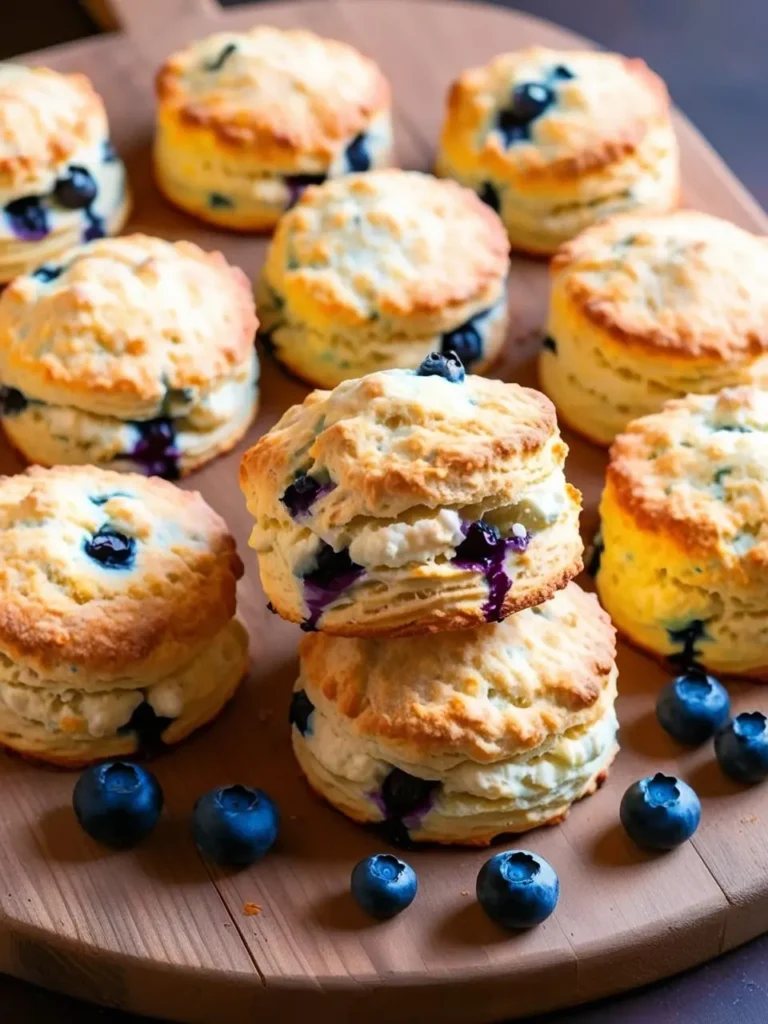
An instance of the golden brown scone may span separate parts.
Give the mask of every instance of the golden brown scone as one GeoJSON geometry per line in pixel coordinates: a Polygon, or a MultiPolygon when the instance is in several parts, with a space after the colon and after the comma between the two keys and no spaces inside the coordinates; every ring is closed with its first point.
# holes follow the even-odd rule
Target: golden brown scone
{"type": "Polygon", "coordinates": [[[124,168],[109,139],[109,132],[104,104],[84,74],[62,74],[46,68],[28,68],[21,65],[0,63],[0,272],[0,283],[59,257],[64,251],[82,242],[119,232],[127,218],[130,206],[124,168]]]}
{"type": "Polygon", "coordinates": [[[250,286],[242,271],[229,265],[220,253],[206,253],[188,241],[173,243],[140,234],[95,242],[70,252],[62,265],[15,280],[0,296],[0,379],[3,383],[3,424],[9,439],[29,460],[45,464],[90,464],[143,471],[172,478],[188,473],[238,442],[252,421],[258,402],[258,362],[253,342],[257,323],[250,286]]]}
{"type": "Polygon", "coordinates": [[[754,235],[716,217],[690,210],[663,215],[629,214],[606,219],[561,248],[553,260],[548,336],[539,359],[542,384],[567,423],[598,443],[607,444],[634,419],[659,410],[666,400],[690,393],[712,393],[725,386],[748,384],[768,385],[768,239],[754,235]]]}
{"type": "Polygon", "coordinates": [[[668,402],[661,412],[635,421],[614,442],[601,509],[603,546],[597,577],[599,595],[618,628],[641,647],[686,664],[697,663],[718,672],[768,679],[768,421],[768,393],[745,385],[710,396],[693,396],[668,402]]]}
{"type": "Polygon", "coordinates": [[[383,822],[392,838],[483,846],[504,832],[519,832],[564,818],[572,802],[592,791],[605,776],[617,750],[615,632],[596,599],[571,583],[545,604],[524,610],[500,623],[457,632],[396,640],[354,639],[315,634],[302,640],[301,671],[291,704],[292,736],[296,755],[313,788],[344,813],[359,822],[383,822]]]}
{"type": "Polygon", "coordinates": [[[282,218],[268,252],[257,293],[261,330],[277,358],[296,374],[315,386],[330,387],[370,372],[397,367],[415,369],[431,351],[456,351],[467,369],[480,373],[494,361],[505,341],[507,325],[508,242],[501,220],[469,190],[418,172],[387,170],[346,177],[308,190],[297,206],[282,218]]]}
{"type": "Polygon", "coordinates": [[[536,390],[465,374],[459,365],[435,355],[418,370],[388,370],[339,385],[333,392],[313,392],[301,406],[294,407],[243,456],[240,482],[255,523],[250,543],[258,553],[262,584],[276,611],[285,618],[338,635],[396,636],[463,628],[499,619],[549,598],[580,570],[582,547],[578,532],[580,494],[564,481],[563,464],[568,450],[559,435],[552,404],[536,390]]]}
{"type": "Polygon", "coordinates": [[[156,178],[161,189],[173,203],[205,220],[236,230],[268,230],[308,184],[389,164],[392,144],[389,85],[376,64],[345,43],[320,38],[309,31],[259,26],[248,31],[217,33],[170,56],[159,71],[156,80],[158,107],[154,157],[156,178]]]}
{"type": "Polygon", "coordinates": [[[42,760],[74,766],[109,756],[132,753],[148,741],[174,742],[213,717],[235,690],[247,667],[247,634],[235,619],[236,583],[243,570],[225,523],[196,492],[185,492],[164,481],[84,467],[32,468],[0,483],[0,744],[42,760]]]}
{"type": "Polygon", "coordinates": [[[438,159],[438,172],[474,189],[503,217],[513,248],[546,255],[606,214],[635,209],[666,211],[677,205],[679,186],[679,160],[666,86],[641,60],[631,60],[616,54],[582,51],[557,51],[534,47],[498,56],[484,66],[466,70],[450,89],[438,159]]]}

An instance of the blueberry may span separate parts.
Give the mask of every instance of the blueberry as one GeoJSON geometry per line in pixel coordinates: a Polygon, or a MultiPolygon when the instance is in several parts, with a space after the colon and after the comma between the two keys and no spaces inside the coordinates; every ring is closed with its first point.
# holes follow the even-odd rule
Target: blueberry
{"type": "Polygon", "coordinates": [[[695,619],[680,628],[667,628],[667,632],[670,643],[674,645],[682,645],[682,649],[679,653],[669,656],[668,660],[674,664],[679,664],[685,669],[695,664],[700,653],[696,646],[700,639],[709,639],[706,629],[706,623],[702,620],[695,619]]]}
{"type": "Polygon", "coordinates": [[[284,178],[285,183],[289,191],[289,198],[288,205],[290,209],[299,199],[307,187],[314,185],[319,185],[324,183],[326,179],[326,175],[322,174],[304,174],[302,175],[289,175],[284,178]]]}
{"type": "Polygon", "coordinates": [[[489,182],[484,182],[478,195],[482,201],[497,213],[499,213],[501,208],[500,196],[496,188],[489,182]]]}
{"type": "Polygon", "coordinates": [[[65,269],[63,265],[45,264],[33,271],[33,277],[43,283],[48,283],[56,279],[62,274],[65,269]]]}
{"type": "Polygon", "coordinates": [[[160,417],[153,420],[137,422],[133,424],[140,436],[130,456],[136,462],[143,468],[148,475],[157,475],[169,480],[176,480],[180,474],[178,459],[179,451],[176,442],[175,426],[172,419],[165,417],[160,417]]]}
{"type": "Polygon", "coordinates": [[[405,862],[390,854],[376,854],[362,860],[355,865],[351,877],[351,891],[354,898],[361,908],[369,915],[380,920],[390,919],[406,909],[413,901],[417,893],[418,881],[414,870],[405,862]]]}
{"type": "Polygon", "coordinates": [[[451,351],[446,353],[430,353],[423,361],[416,372],[418,376],[426,377],[433,376],[440,376],[452,383],[461,383],[465,378],[465,372],[463,364],[455,352],[451,351]]]}
{"type": "Polygon", "coordinates": [[[227,196],[221,193],[215,192],[210,192],[208,198],[208,204],[211,209],[230,209],[234,207],[234,202],[227,196]]]}
{"type": "Polygon", "coordinates": [[[412,775],[398,768],[392,768],[382,784],[381,798],[388,817],[400,819],[411,816],[424,814],[431,809],[435,794],[441,784],[434,780],[426,780],[412,775]]]}
{"type": "Polygon", "coordinates": [[[106,568],[115,569],[126,569],[131,567],[135,559],[136,540],[125,535],[108,526],[103,526],[98,532],[85,542],[84,549],[87,555],[106,568]]]}
{"type": "Polygon", "coordinates": [[[513,92],[511,106],[500,110],[497,119],[497,126],[508,146],[516,142],[530,139],[530,124],[545,112],[555,99],[554,90],[546,84],[535,82],[528,82],[516,86],[513,92]]]}
{"type": "Polygon", "coordinates": [[[552,72],[552,76],[554,79],[565,80],[570,80],[575,78],[575,73],[566,66],[561,64],[555,67],[552,72]]]}
{"type": "Polygon", "coordinates": [[[96,197],[98,190],[96,182],[87,169],[81,166],[73,165],[68,168],[67,173],[56,181],[53,192],[54,198],[59,205],[69,209],[81,209],[90,205],[96,197]]]}
{"type": "Polygon", "coordinates": [[[334,601],[365,572],[363,568],[352,561],[347,548],[336,552],[330,545],[323,543],[316,558],[314,569],[303,577],[305,602],[310,612],[309,618],[301,626],[307,631],[313,631],[320,617],[328,606],[334,601]]]}
{"type": "Polygon", "coordinates": [[[134,710],[128,723],[118,729],[118,734],[134,736],[138,744],[139,752],[142,757],[155,757],[165,751],[167,746],[164,741],[163,735],[174,719],[170,717],[157,715],[154,709],[148,701],[144,700],[134,710]]]}
{"type": "Polygon", "coordinates": [[[552,352],[553,354],[557,354],[557,345],[555,341],[551,336],[548,335],[544,337],[542,343],[542,347],[544,350],[552,352]]]}
{"type": "Polygon", "coordinates": [[[237,49],[237,44],[233,42],[226,45],[213,60],[205,64],[205,69],[210,72],[220,71],[229,58],[237,49]]]}
{"type": "Polygon", "coordinates": [[[693,745],[700,744],[711,737],[729,719],[730,703],[728,693],[720,682],[700,669],[690,668],[687,672],[668,683],[660,692],[656,704],[656,712],[659,723],[671,735],[681,743],[693,745]]]}
{"type": "Polygon", "coordinates": [[[14,233],[21,239],[25,241],[36,241],[45,237],[49,232],[49,227],[47,213],[45,208],[38,197],[32,196],[15,200],[5,205],[5,214],[14,233]]]}
{"type": "Polygon", "coordinates": [[[371,159],[366,138],[365,133],[361,133],[354,138],[349,144],[346,149],[346,159],[350,172],[365,172],[371,169],[371,159]]]}
{"type": "Polygon", "coordinates": [[[768,779],[768,721],[763,713],[759,712],[740,713],[715,735],[715,753],[721,769],[728,777],[740,783],[753,784],[768,779]]]}
{"type": "Polygon", "coordinates": [[[292,483],[287,487],[282,496],[281,500],[288,510],[293,519],[297,519],[307,515],[316,501],[332,491],[335,485],[330,482],[322,483],[312,476],[300,471],[295,476],[292,483]]]}
{"type": "Polygon", "coordinates": [[[488,315],[489,310],[484,310],[474,316],[458,327],[442,335],[441,344],[441,352],[445,353],[452,352],[460,359],[464,366],[468,369],[483,356],[483,337],[478,326],[483,319],[488,315]]]}
{"type": "Polygon", "coordinates": [[[102,144],[102,159],[104,163],[113,163],[119,161],[119,156],[111,140],[107,139],[102,144]]]}
{"type": "Polygon", "coordinates": [[[655,850],[671,850],[691,837],[698,827],[701,816],[701,806],[698,796],[688,784],[678,778],[658,774],[644,778],[629,787],[622,798],[620,809],[621,822],[631,839],[640,847],[655,850]]]}
{"type": "Polygon", "coordinates": [[[311,732],[310,719],[315,709],[315,707],[303,689],[293,692],[291,699],[289,711],[289,722],[298,729],[302,736],[306,736],[308,732],[311,732]]]}
{"type": "Polygon", "coordinates": [[[197,800],[193,814],[193,832],[195,841],[200,851],[215,863],[234,866],[246,866],[263,857],[273,845],[278,835],[279,819],[277,807],[270,797],[262,791],[241,785],[234,785],[209,791],[197,800]]]}
{"type": "Polygon", "coordinates": [[[478,520],[467,525],[465,531],[465,537],[456,550],[455,562],[484,570],[497,559],[499,550],[503,545],[501,534],[497,527],[482,520],[478,520]]]}
{"type": "Polygon", "coordinates": [[[163,806],[163,792],[153,773],[135,764],[121,761],[113,761],[90,767],[79,778],[74,788],[73,799],[74,811],[82,828],[96,840],[114,848],[129,848],[145,838],[155,827],[163,806]]]}
{"type": "Polygon", "coordinates": [[[508,929],[526,929],[539,924],[551,915],[557,904],[559,896],[559,880],[557,874],[548,862],[534,853],[522,850],[515,850],[497,854],[485,862],[477,876],[476,891],[478,902],[491,919],[508,929]]]}
{"type": "Polygon", "coordinates": [[[25,395],[16,388],[0,387],[0,415],[8,417],[20,414],[26,409],[29,403],[25,395]]]}

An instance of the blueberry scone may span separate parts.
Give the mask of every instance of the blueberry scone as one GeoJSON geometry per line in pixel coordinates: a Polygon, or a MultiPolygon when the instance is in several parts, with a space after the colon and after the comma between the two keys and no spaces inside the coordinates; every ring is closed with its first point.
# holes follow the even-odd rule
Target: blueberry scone
{"type": "Polygon", "coordinates": [[[248,638],[235,615],[236,583],[243,570],[225,523],[196,493],[183,491],[164,481],[84,467],[32,468],[17,476],[0,478],[0,744],[43,761],[74,767],[104,758],[155,750],[178,741],[214,717],[232,695],[247,670],[248,638]]]}
{"type": "Polygon", "coordinates": [[[606,775],[617,750],[615,635],[609,619],[595,599],[571,583],[547,602],[495,624],[464,631],[386,641],[316,635],[305,637],[300,648],[300,674],[291,702],[292,739],[296,756],[313,789],[346,815],[359,822],[380,823],[390,840],[486,845],[500,834],[523,831],[563,819],[573,801],[593,792],[606,775]]]}
{"type": "Polygon", "coordinates": [[[253,341],[257,323],[248,279],[218,253],[206,253],[193,244],[135,235],[91,243],[68,253],[62,262],[46,264],[31,275],[18,278],[0,295],[0,405],[4,429],[11,442],[29,461],[45,464],[90,464],[174,478],[188,473],[234,445],[246,431],[255,414],[258,400],[258,362],[253,341]]]}
{"type": "Polygon", "coordinates": [[[478,373],[490,366],[504,343],[507,327],[508,243],[501,220],[468,189],[416,172],[387,170],[341,179],[308,191],[299,204],[282,219],[271,244],[257,291],[262,334],[276,356],[289,370],[316,386],[329,387],[370,372],[392,368],[416,368],[431,351],[456,352],[466,368],[478,373]]]}
{"type": "Polygon", "coordinates": [[[679,188],[679,157],[666,86],[642,61],[608,53],[557,51],[534,47],[498,56],[485,66],[466,70],[450,89],[438,158],[438,172],[472,188],[501,215],[514,248],[546,255],[606,214],[637,209],[666,212],[677,204],[679,188]]]}
{"type": "Polygon", "coordinates": [[[635,421],[614,441],[601,508],[603,548],[596,580],[600,598],[619,630],[640,646],[683,664],[698,664],[720,673],[768,678],[768,392],[742,385],[711,396],[693,396],[668,402],[660,412],[635,421]]]}
{"type": "Polygon", "coordinates": [[[634,419],[658,411],[666,400],[692,393],[712,393],[724,387],[745,384],[768,386],[768,238],[759,237],[718,218],[690,210],[661,215],[627,214],[605,220],[563,247],[553,259],[548,334],[540,354],[540,377],[544,388],[567,423],[597,443],[607,444],[634,419]]]}
{"type": "Polygon", "coordinates": [[[309,395],[302,405],[293,407],[242,459],[240,481],[255,523],[250,542],[258,554],[262,583],[275,612],[307,629],[352,636],[397,636],[463,628],[497,620],[548,599],[581,569],[582,546],[578,530],[580,494],[566,482],[562,469],[568,448],[560,438],[553,406],[541,393],[516,385],[465,374],[458,360],[434,354],[417,370],[387,370],[309,395]]]}
{"type": "Polygon", "coordinates": [[[7,281],[61,255],[66,250],[81,243],[119,232],[127,218],[130,207],[124,166],[111,143],[104,104],[84,74],[62,74],[46,68],[33,68],[0,62],[0,282],[7,281]]]}
{"type": "Polygon", "coordinates": [[[245,32],[216,33],[170,56],[160,70],[156,81],[158,107],[154,153],[155,174],[159,186],[171,202],[206,221],[231,229],[247,231],[270,230],[308,185],[350,173],[387,165],[391,161],[392,139],[389,85],[376,64],[345,43],[320,38],[311,32],[260,26],[245,32]]]}

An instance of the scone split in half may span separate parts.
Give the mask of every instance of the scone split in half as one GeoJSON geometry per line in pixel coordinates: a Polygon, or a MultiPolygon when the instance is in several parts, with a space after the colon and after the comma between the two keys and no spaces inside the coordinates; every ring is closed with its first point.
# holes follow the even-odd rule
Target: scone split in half
{"type": "Polygon", "coordinates": [[[286,30],[263,25],[244,32],[216,33],[170,56],[157,75],[158,112],[154,154],[155,175],[159,186],[171,202],[204,220],[233,230],[260,231],[271,229],[307,186],[342,175],[388,165],[391,161],[392,139],[389,85],[376,64],[345,43],[324,39],[306,30],[286,30]]]}
{"type": "Polygon", "coordinates": [[[130,755],[177,742],[215,716],[232,695],[246,672],[249,638],[235,618],[236,583],[243,571],[225,522],[194,492],[185,492],[164,481],[82,467],[35,468],[0,482],[0,744],[29,757],[66,767],[76,767],[109,757],[130,755]]]}
{"type": "Polygon", "coordinates": [[[351,176],[308,190],[300,203],[281,220],[270,246],[257,291],[261,338],[290,371],[315,386],[331,388],[344,381],[389,368],[417,368],[431,351],[456,352],[467,370],[483,373],[499,355],[507,335],[508,242],[501,221],[472,191],[418,172],[389,170],[351,176]]]}
{"type": "Polygon", "coordinates": [[[594,791],[606,775],[617,750],[615,633],[596,599],[571,583],[545,604],[519,612],[501,623],[458,632],[396,640],[354,639],[317,634],[306,637],[301,644],[301,673],[291,702],[292,737],[296,756],[312,788],[354,821],[381,824],[389,840],[485,845],[506,832],[520,832],[562,819],[574,801],[594,791]]]}
{"type": "Polygon", "coordinates": [[[634,421],[614,443],[600,507],[603,546],[596,580],[600,598],[619,630],[641,647],[685,666],[701,665],[715,672],[768,679],[768,392],[744,386],[707,396],[693,395],[666,403],[661,412],[634,421]]]}
{"type": "Polygon", "coordinates": [[[245,454],[241,466],[241,485],[255,523],[250,543],[257,552],[263,587],[276,612],[306,629],[353,636],[396,636],[464,628],[499,619],[549,598],[581,569],[582,546],[578,530],[580,494],[565,481],[562,467],[568,450],[559,435],[553,407],[538,391],[465,374],[459,362],[435,354],[417,371],[389,370],[344,383],[330,393],[317,391],[291,410],[245,454]]]}
{"type": "Polygon", "coordinates": [[[88,464],[174,479],[187,474],[236,444],[251,424],[257,409],[259,367],[253,341],[257,323],[251,289],[243,272],[229,265],[220,253],[206,253],[190,242],[172,243],[140,234],[98,241],[69,252],[63,262],[16,279],[0,296],[0,406],[5,434],[28,461],[45,465],[88,464]]]}

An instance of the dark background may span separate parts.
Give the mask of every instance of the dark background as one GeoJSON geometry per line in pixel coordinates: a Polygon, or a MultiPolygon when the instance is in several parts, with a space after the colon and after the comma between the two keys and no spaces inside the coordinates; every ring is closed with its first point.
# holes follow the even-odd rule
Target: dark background
{"type": "MultiPolygon", "coordinates": [[[[559,23],[619,52],[643,57],[666,79],[675,102],[696,124],[762,204],[768,207],[768,51],[768,0],[517,0],[503,3],[559,23]]],[[[701,968],[644,990],[594,1006],[537,1018],[537,1024],[768,1024],[768,936],[701,968]]],[[[96,33],[97,28],[75,0],[0,0],[0,59],[96,33]]],[[[132,1024],[140,1019],[77,1003],[0,976],[0,1020],[9,1024],[48,1022],[55,1024],[132,1024]]],[[[220,0],[223,6],[233,6],[237,0],[220,0]]]]}

